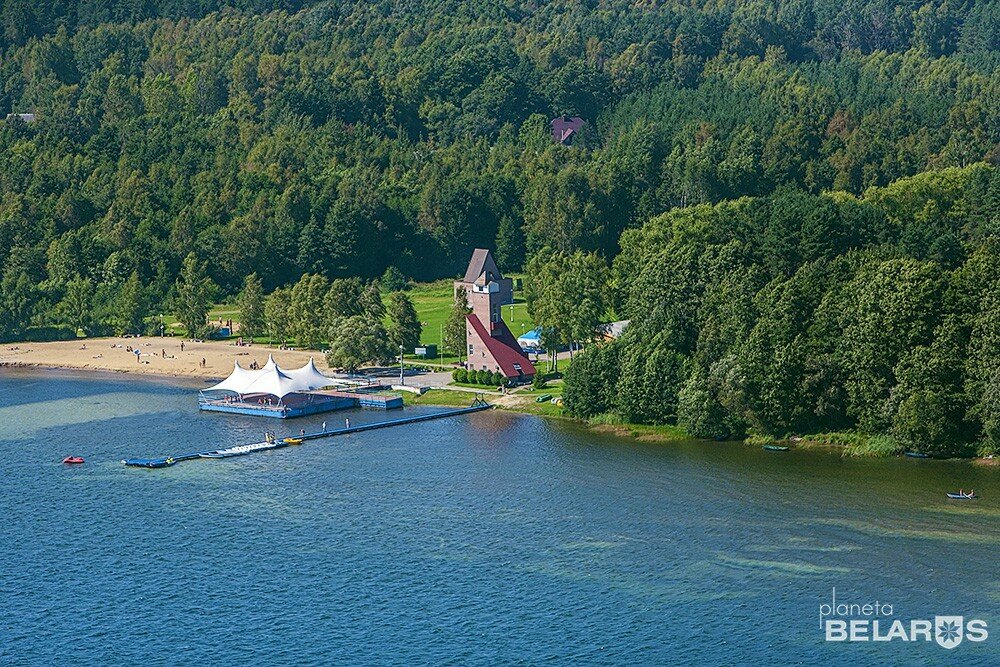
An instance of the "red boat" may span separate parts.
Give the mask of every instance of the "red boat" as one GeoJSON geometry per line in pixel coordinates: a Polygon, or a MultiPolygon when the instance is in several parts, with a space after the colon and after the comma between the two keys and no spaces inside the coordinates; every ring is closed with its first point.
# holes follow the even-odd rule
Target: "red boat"
{"type": "Polygon", "coordinates": [[[85,462],[84,458],[76,456],[69,456],[63,459],[62,463],[67,464],[82,464],[85,462]]]}

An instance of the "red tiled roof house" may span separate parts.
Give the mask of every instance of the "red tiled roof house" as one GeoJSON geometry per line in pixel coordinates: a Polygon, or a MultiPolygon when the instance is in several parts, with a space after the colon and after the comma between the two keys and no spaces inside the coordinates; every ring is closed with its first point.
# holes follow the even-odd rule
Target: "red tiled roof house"
{"type": "Polygon", "coordinates": [[[488,250],[476,249],[464,279],[456,282],[456,295],[459,289],[465,289],[472,312],[466,318],[468,357],[465,365],[468,370],[500,372],[512,383],[530,381],[537,371],[519,345],[501,316],[501,305],[513,302],[512,281],[502,276],[488,250]]]}

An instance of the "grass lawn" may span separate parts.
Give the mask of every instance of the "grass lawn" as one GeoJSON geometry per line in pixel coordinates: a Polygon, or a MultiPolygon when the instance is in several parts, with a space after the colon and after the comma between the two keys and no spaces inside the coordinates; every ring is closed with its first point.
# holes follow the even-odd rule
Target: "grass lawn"
{"type": "Polygon", "coordinates": [[[453,391],[441,389],[432,389],[419,396],[408,392],[402,392],[405,405],[433,405],[455,407],[469,407],[472,403],[475,397],[473,393],[461,391],[453,391]]]}
{"type": "MultiPolygon", "coordinates": [[[[434,344],[439,346],[439,354],[443,352],[443,356],[433,360],[427,358],[427,362],[435,362],[439,359],[446,365],[460,360],[454,351],[442,349],[442,335],[443,327],[451,312],[453,301],[453,280],[447,279],[413,286],[407,293],[413,302],[423,329],[421,339],[422,344],[434,344]]],[[[515,337],[535,327],[528,313],[526,304],[520,294],[515,292],[515,303],[502,307],[502,316],[515,337]]],[[[412,355],[406,355],[407,360],[424,361],[412,355]]],[[[388,308],[388,293],[383,296],[388,308]]]]}

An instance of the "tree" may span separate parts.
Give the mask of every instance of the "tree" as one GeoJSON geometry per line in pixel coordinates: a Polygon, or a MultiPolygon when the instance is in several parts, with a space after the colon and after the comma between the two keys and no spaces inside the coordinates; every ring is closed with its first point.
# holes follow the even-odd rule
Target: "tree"
{"type": "MultiPolygon", "coordinates": [[[[606,296],[607,292],[608,272],[606,263],[595,254],[578,252],[568,255],[562,253],[542,252],[533,256],[528,265],[529,275],[527,297],[529,311],[536,323],[542,328],[544,345],[553,352],[566,345],[570,345],[570,353],[573,354],[573,344],[592,340],[608,308],[606,296]]],[[[551,353],[552,369],[557,369],[557,353],[551,353]]]]}
{"type": "Polygon", "coordinates": [[[332,327],[330,333],[330,346],[327,356],[328,365],[332,368],[339,368],[351,373],[367,363],[380,363],[392,358],[393,352],[385,329],[380,321],[360,315],[339,319],[332,327]]]}
{"type": "Polygon", "coordinates": [[[173,301],[173,307],[176,318],[184,325],[189,337],[198,337],[206,325],[208,312],[217,288],[207,274],[205,266],[193,252],[187,255],[183,262],[179,278],[175,284],[175,293],[173,301]]]}
{"type": "Polygon", "coordinates": [[[93,283],[89,278],[82,278],[78,275],[67,282],[65,295],[61,303],[61,309],[67,323],[76,331],[82,331],[87,335],[92,316],[92,304],[94,292],[93,283]]]}
{"type": "Polygon", "coordinates": [[[119,286],[113,299],[114,306],[112,324],[116,334],[120,335],[127,334],[137,334],[142,332],[144,319],[147,313],[145,296],[139,279],[138,272],[134,271],[126,281],[119,286]]]}
{"type": "Polygon", "coordinates": [[[260,335],[264,329],[265,319],[265,310],[263,285],[255,272],[246,277],[243,288],[237,298],[237,305],[240,310],[240,332],[242,336],[251,339],[255,336],[260,335]]]}
{"type": "Polygon", "coordinates": [[[373,280],[366,285],[361,294],[360,303],[361,309],[363,314],[370,318],[380,320],[385,317],[386,311],[385,306],[382,300],[380,284],[377,280],[373,280]]]}
{"type": "Polygon", "coordinates": [[[522,269],[525,259],[525,242],[523,229],[514,218],[505,215],[500,221],[497,231],[496,244],[496,256],[498,265],[508,272],[515,272],[522,269]]]}
{"type": "Polygon", "coordinates": [[[334,280],[331,285],[326,300],[331,321],[342,318],[363,314],[362,299],[362,284],[359,278],[340,278],[334,280]]]}
{"type": "Polygon", "coordinates": [[[419,344],[422,329],[416,311],[412,302],[404,292],[395,292],[390,295],[390,301],[388,312],[390,323],[388,329],[389,339],[395,348],[402,346],[403,349],[412,351],[419,344]]]}
{"type": "Polygon", "coordinates": [[[463,288],[458,288],[456,292],[454,302],[443,330],[444,339],[443,343],[445,348],[458,356],[460,360],[464,358],[467,347],[467,325],[466,316],[473,311],[468,304],[467,291],[463,288]]]}
{"type": "Polygon", "coordinates": [[[584,419],[613,411],[615,390],[619,380],[619,346],[613,342],[608,344],[597,344],[589,347],[581,354],[577,356],[565,374],[563,395],[566,409],[570,414],[584,419]]]}
{"type": "Polygon", "coordinates": [[[381,286],[390,292],[404,291],[409,289],[409,285],[403,273],[396,266],[389,266],[382,275],[380,279],[381,286]]]}
{"type": "Polygon", "coordinates": [[[325,314],[327,310],[326,298],[329,292],[329,282],[320,274],[306,274],[292,287],[289,307],[290,333],[301,347],[315,349],[319,347],[329,332],[329,321],[325,314]]]}
{"type": "Polygon", "coordinates": [[[272,345],[276,339],[284,344],[288,336],[291,324],[290,308],[291,288],[278,288],[266,297],[264,305],[264,320],[272,345]]]}

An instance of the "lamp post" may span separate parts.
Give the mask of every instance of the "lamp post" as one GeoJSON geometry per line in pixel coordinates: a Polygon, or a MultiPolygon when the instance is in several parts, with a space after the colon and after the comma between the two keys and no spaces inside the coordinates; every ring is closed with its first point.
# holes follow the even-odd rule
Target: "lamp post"
{"type": "Polygon", "coordinates": [[[405,384],[404,380],[403,369],[403,355],[404,347],[401,343],[399,347],[400,351],[400,385],[405,384]]]}

